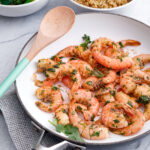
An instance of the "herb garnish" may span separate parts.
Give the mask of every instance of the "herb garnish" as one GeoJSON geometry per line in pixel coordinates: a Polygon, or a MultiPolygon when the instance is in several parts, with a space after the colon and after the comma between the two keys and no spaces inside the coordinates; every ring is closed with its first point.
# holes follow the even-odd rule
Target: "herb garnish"
{"type": "Polygon", "coordinates": [[[52,90],[56,90],[55,91],[60,89],[56,86],[54,86],[53,85],[52,90]]]}
{"type": "Polygon", "coordinates": [[[48,68],[47,71],[51,72],[55,72],[55,68],[48,68]]]}
{"type": "Polygon", "coordinates": [[[123,48],[124,47],[122,43],[123,42],[119,42],[120,47],[123,48]]]}
{"type": "Polygon", "coordinates": [[[107,100],[104,105],[108,105],[106,104],[110,103],[110,100],[107,100]]]}
{"type": "Polygon", "coordinates": [[[77,70],[74,69],[71,73],[72,75],[76,75],[77,74],[77,70]]]}
{"type": "Polygon", "coordinates": [[[146,95],[142,95],[142,97],[141,95],[137,101],[139,103],[143,103],[144,105],[149,103],[150,100],[148,96],[146,95]]]}
{"type": "Polygon", "coordinates": [[[131,101],[128,101],[127,103],[130,107],[134,107],[133,106],[131,101]]]}
{"type": "Polygon", "coordinates": [[[104,74],[101,72],[96,68],[95,67],[94,71],[89,69],[88,67],[86,68],[90,73],[90,74],[98,78],[104,77],[104,74]]]}
{"type": "Polygon", "coordinates": [[[94,83],[91,81],[87,81],[86,84],[88,85],[92,85],[94,83]]]}
{"type": "Polygon", "coordinates": [[[88,44],[90,44],[91,43],[90,36],[89,36],[85,34],[84,35],[82,38],[84,42],[79,45],[81,46],[85,49],[84,50],[88,49],[88,44]]]}
{"type": "Polygon", "coordinates": [[[77,127],[73,127],[71,124],[65,125],[64,126],[60,124],[57,124],[57,120],[55,119],[52,123],[49,119],[49,123],[55,127],[57,132],[61,133],[61,132],[68,136],[70,139],[83,142],[85,141],[80,137],[79,131],[77,127]]]}
{"type": "Polygon", "coordinates": [[[118,123],[121,122],[117,119],[116,119],[112,121],[114,121],[114,123],[118,123]]]}
{"type": "Polygon", "coordinates": [[[96,132],[92,132],[94,133],[90,136],[99,136],[100,132],[100,131],[96,132]]]}

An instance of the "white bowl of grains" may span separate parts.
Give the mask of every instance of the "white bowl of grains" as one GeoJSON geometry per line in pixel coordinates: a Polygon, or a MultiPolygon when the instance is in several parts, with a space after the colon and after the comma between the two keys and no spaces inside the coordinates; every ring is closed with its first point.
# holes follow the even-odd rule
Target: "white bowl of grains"
{"type": "Polygon", "coordinates": [[[125,8],[132,4],[134,4],[132,3],[136,0],[69,0],[76,5],[78,5],[80,7],[92,10],[101,11],[105,11],[103,12],[117,10],[125,8]]]}

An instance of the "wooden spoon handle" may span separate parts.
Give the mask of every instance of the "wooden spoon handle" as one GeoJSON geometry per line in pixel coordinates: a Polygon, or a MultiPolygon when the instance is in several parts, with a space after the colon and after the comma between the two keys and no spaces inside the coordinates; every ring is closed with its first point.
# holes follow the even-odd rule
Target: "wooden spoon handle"
{"type": "Polygon", "coordinates": [[[27,58],[23,58],[17,65],[13,71],[9,74],[5,80],[1,83],[0,88],[0,99],[2,97],[10,86],[16,79],[26,67],[29,63],[29,60],[27,58]]]}

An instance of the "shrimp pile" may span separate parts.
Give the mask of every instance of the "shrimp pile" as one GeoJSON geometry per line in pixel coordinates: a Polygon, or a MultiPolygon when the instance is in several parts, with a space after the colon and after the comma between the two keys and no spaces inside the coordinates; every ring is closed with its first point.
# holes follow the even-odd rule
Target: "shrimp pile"
{"type": "Polygon", "coordinates": [[[69,124],[78,128],[80,135],[84,138],[90,140],[102,140],[108,138],[110,132],[124,136],[129,136],[135,134],[141,130],[146,121],[150,120],[150,68],[144,70],[144,65],[150,62],[150,54],[143,54],[132,57],[129,56],[129,52],[125,51],[124,47],[131,46],[141,46],[141,42],[129,39],[116,42],[110,39],[103,37],[97,39],[92,42],[89,36],[85,35],[83,36],[84,44],[68,46],[51,58],[40,59],[37,64],[37,71],[34,75],[35,86],[39,86],[35,92],[37,99],[36,106],[43,111],[50,113],[55,113],[55,118],[57,118],[58,124],[66,125],[69,124]],[[58,81],[63,83],[69,90],[68,95],[69,100],[66,104],[61,91],[59,87],[55,85],[58,81]],[[37,79],[36,74],[43,73],[45,76],[45,80],[41,81],[37,79]],[[67,61],[63,62],[63,58],[68,58],[67,61]]]}

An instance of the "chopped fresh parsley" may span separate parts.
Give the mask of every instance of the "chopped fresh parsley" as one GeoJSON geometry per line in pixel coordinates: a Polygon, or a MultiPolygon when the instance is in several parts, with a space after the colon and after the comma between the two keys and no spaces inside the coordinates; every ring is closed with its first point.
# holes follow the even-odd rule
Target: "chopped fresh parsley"
{"type": "Polygon", "coordinates": [[[92,132],[94,133],[90,136],[97,136],[98,137],[100,133],[100,131],[96,132],[92,132]]]}
{"type": "Polygon", "coordinates": [[[123,42],[119,42],[120,47],[123,48],[124,47],[122,43],[123,42]]]}
{"type": "Polygon", "coordinates": [[[91,118],[91,121],[94,121],[95,115],[93,114],[91,118]]]}
{"type": "Polygon", "coordinates": [[[104,105],[108,105],[106,104],[110,103],[110,100],[107,100],[104,105]]]}
{"type": "Polygon", "coordinates": [[[85,141],[80,137],[79,131],[77,127],[73,127],[71,124],[65,125],[64,126],[60,124],[57,123],[57,120],[54,120],[52,123],[49,119],[49,123],[55,127],[57,132],[61,133],[61,132],[68,136],[70,139],[83,142],[85,141]]]}
{"type": "Polygon", "coordinates": [[[130,107],[134,107],[133,106],[131,101],[128,101],[127,103],[130,107]]]}
{"type": "Polygon", "coordinates": [[[114,123],[118,123],[121,122],[117,119],[116,119],[112,121],[114,121],[114,123]]]}
{"type": "Polygon", "coordinates": [[[141,60],[140,57],[139,59],[138,57],[137,60],[140,64],[141,60]]]}
{"type": "Polygon", "coordinates": [[[148,96],[144,95],[142,95],[142,97],[141,95],[137,101],[139,103],[143,103],[144,105],[149,103],[150,99],[148,96]]]}
{"type": "Polygon", "coordinates": [[[87,81],[86,84],[88,85],[92,85],[94,83],[91,81],[87,81]]]}
{"type": "Polygon", "coordinates": [[[77,109],[80,111],[82,111],[82,108],[79,106],[77,106],[77,109]]]}
{"type": "Polygon", "coordinates": [[[55,91],[60,89],[56,86],[54,86],[53,85],[52,90],[56,90],[55,91]]]}
{"type": "Polygon", "coordinates": [[[89,69],[88,67],[86,68],[90,73],[90,74],[98,78],[104,77],[104,74],[101,72],[96,68],[95,67],[94,71],[89,69]]]}
{"type": "Polygon", "coordinates": [[[78,80],[78,79],[72,76],[71,79],[73,82],[77,82],[78,80]]]}
{"type": "Polygon", "coordinates": [[[51,60],[55,60],[56,56],[57,55],[55,55],[51,57],[51,60]]]}
{"type": "Polygon", "coordinates": [[[51,72],[55,72],[55,68],[48,68],[47,71],[51,72]]]}
{"type": "Polygon", "coordinates": [[[57,64],[52,67],[56,68],[59,68],[59,64],[57,64]]]}
{"type": "Polygon", "coordinates": [[[74,69],[71,73],[72,75],[76,75],[77,74],[77,70],[74,69]]]}
{"type": "Polygon", "coordinates": [[[135,122],[133,121],[129,123],[127,124],[130,125],[131,125],[135,122]]]}
{"type": "Polygon", "coordinates": [[[113,96],[114,96],[116,95],[116,91],[115,90],[112,90],[108,92],[113,96]]]}

